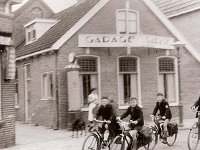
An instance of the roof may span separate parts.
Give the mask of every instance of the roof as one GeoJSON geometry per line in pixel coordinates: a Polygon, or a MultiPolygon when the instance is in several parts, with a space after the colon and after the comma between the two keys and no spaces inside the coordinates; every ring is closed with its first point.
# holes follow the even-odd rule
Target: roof
{"type": "MultiPolygon", "coordinates": [[[[15,19],[17,17],[28,7],[35,1],[37,0],[28,0],[25,4],[20,7],[20,8],[13,12],[15,19]]],[[[52,9],[42,0],[38,0],[41,4],[47,8],[50,12],[54,13],[52,9]]]]}
{"type": "Polygon", "coordinates": [[[52,27],[41,37],[36,41],[30,44],[24,46],[18,49],[16,53],[17,57],[23,56],[28,54],[36,52],[42,50],[50,48],[56,41],[62,37],[64,33],[65,33],[75,24],[94,6],[101,0],[87,0],[82,3],[75,5],[69,8],[62,11],[62,12],[56,14],[51,18],[59,20],[59,19],[61,20],[52,27]]]}
{"type": "Polygon", "coordinates": [[[159,8],[167,17],[172,17],[182,14],[186,12],[188,12],[198,9],[200,9],[200,0],[152,0],[159,8]]]}

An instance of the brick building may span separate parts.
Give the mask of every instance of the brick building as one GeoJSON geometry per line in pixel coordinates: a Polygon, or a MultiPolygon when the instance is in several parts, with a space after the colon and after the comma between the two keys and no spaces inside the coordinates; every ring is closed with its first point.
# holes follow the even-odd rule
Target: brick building
{"type": "MultiPolygon", "coordinates": [[[[14,16],[14,28],[13,35],[14,45],[16,49],[17,49],[24,45],[25,41],[26,41],[25,36],[25,30],[24,25],[26,24],[35,18],[47,18],[51,17],[54,13],[48,5],[41,0],[29,0],[29,1],[25,3],[25,4],[15,11],[13,12],[14,16]]],[[[16,88],[15,101],[16,119],[18,121],[25,121],[24,109],[19,108],[19,102],[21,102],[20,106],[21,105],[24,105],[24,101],[20,101],[17,92],[18,94],[18,79],[16,79],[15,84],[16,88]]]]}
{"type": "MultiPolygon", "coordinates": [[[[199,52],[200,46],[199,42],[200,36],[200,29],[199,27],[200,23],[198,19],[195,19],[200,17],[200,1],[192,0],[181,0],[183,1],[176,0],[172,1],[158,0],[152,0],[158,7],[163,13],[177,28],[180,31],[182,35],[186,37],[193,47],[195,49],[199,52]]],[[[194,117],[194,113],[190,111],[188,106],[191,106],[198,98],[200,94],[200,91],[198,87],[198,83],[195,82],[200,80],[198,79],[199,74],[193,73],[186,83],[183,82],[184,86],[182,89],[182,94],[186,96],[187,94],[187,98],[190,102],[189,104],[186,100],[186,98],[183,102],[183,107],[185,107],[183,114],[183,118],[187,118],[194,117]],[[188,89],[193,89],[190,94],[188,91],[188,89]]],[[[194,65],[190,64],[192,65],[186,66],[190,68],[190,72],[193,72],[193,70],[197,70],[198,66],[194,65]]],[[[198,56],[198,54],[194,54],[194,55],[198,56]]]]}
{"type": "Polygon", "coordinates": [[[14,83],[15,73],[15,50],[12,44],[13,42],[12,37],[11,39],[13,32],[13,16],[11,13],[11,6],[15,4],[17,4],[21,2],[21,0],[1,0],[0,5],[0,71],[0,86],[1,84],[0,91],[0,148],[11,146],[15,144],[15,116],[14,101],[15,87],[14,83]]]}
{"type": "MultiPolygon", "coordinates": [[[[67,124],[80,112],[87,118],[87,97],[91,88],[97,87],[99,96],[107,96],[114,101],[113,104],[118,109],[118,113],[123,112],[127,107],[127,99],[131,96],[137,97],[140,106],[143,108],[145,120],[150,120],[149,114],[153,111],[157,92],[163,92],[171,107],[174,119],[180,119],[181,115],[180,111],[182,107],[180,104],[184,104],[183,108],[184,112],[191,103],[187,98],[196,98],[197,89],[188,87],[194,86],[198,87],[200,83],[198,82],[200,75],[200,54],[178,31],[173,25],[158,9],[151,1],[145,0],[82,0],[75,5],[47,19],[35,19],[25,25],[26,42],[17,49],[18,82],[19,110],[23,113],[19,116],[26,116],[25,121],[54,128],[66,128],[67,124]],[[76,53],[76,63],[81,67],[79,71],[76,70],[72,71],[67,69],[75,67],[67,60],[68,55],[72,56],[76,53]],[[174,47],[178,40],[187,44],[183,47],[174,47]],[[189,78],[192,73],[193,79],[189,78]],[[184,93],[187,89],[187,94],[184,93]]],[[[186,117],[191,118],[192,114],[186,117]]]]}

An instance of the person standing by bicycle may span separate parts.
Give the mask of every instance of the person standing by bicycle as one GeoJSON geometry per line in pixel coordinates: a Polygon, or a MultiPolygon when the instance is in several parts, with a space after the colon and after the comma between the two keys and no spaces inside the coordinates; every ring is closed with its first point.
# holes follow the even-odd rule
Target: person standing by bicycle
{"type": "Polygon", "coordinates": [[[144,125],[143,114],[142,110],[137,104],[137,99],[134,97],[130,97],[129,100],[129,105],[130,105],[127,109],[125,113],[120,117],[121,120],[125,118],[130,115],[131,124],[130,125],[131,131],[129,133],[131,134],[132,138],[131,149],[133,150],[137,150],[137,136],[136,138],[137,132],[139,132],[141,130],[143,125],[144,125]]]}
{"type": "Polygon", "coordinates": [[[155,116],[158,110],[159,110],[160,114],[159,112],[159,116],[160,116],[163,121],[164,119],[164,135],[162,143],[166,144],[168,129],[167,131],[167,126],[172,117],[171,111],[168,103],[164,98],[162,93],[158,93],[157,96],[157,100],[156,105],[153,111],[152,116],[155,116]]]}
{"type": "MultiPolygon", "coordinates": [[[[198,124],[200,124],[200,120],[199,113],[198,113],[200,110],[200,96],[197,101],[196,100],[194,104],[191,108],[194,112],[196,109],[196,107],[198,112],[196,114],[196,118],[198,118],[198,124]]],[[[197,127],[199,127],[198,132],[199,130],[199,136],[200,134],[200,126],[197,127]]]]}
{"type": "MultiPolygon", "coordinates": [[[[109,101],[107,97],[102,97],[101,101],[101,105],[100,105],[96,115],[96,119],[98,119],[100,117],[103,119],[101,120],[105,120],[111,123],[112,117],[116,116],[114,114],[113,108],[111,104],[109,104],[109,101]]],[[[106,127],[108,130],[108,125],[105,123],[103,123],[101,128],[99,128],[99,130],[102,136],[103,139],[104,135],[104,134],[106,130],[106,127]]]]}

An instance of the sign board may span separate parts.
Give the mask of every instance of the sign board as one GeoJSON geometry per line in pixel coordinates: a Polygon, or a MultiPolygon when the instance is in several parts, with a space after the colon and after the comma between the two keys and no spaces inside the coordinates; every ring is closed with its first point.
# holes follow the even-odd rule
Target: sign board
{"type": "Polygon", "coordinates": [[[173,42],[174,44],[174,38],[154,35],[141,34],[129,35],[110,34],[80,34],[79,37],[78,42],[78,46],[81,47],[145,47],[149,48],[168,49],[174,49],[173,42]]]}
{"type": "Polygon", "coordinates": [[[0,45],[10,45],[11,43],[11,37],[0,36],[0,45]]]}

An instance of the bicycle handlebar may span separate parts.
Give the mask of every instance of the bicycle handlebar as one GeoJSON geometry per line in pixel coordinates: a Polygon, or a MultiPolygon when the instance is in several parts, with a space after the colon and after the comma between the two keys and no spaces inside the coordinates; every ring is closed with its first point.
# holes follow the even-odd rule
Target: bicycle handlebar
{"type": "Polygon", "coordinates": [[[111,123],[111,121],[103,120],[104,121],[100,120],[94,119],[95,122],[100,123],[111,123]]]}

